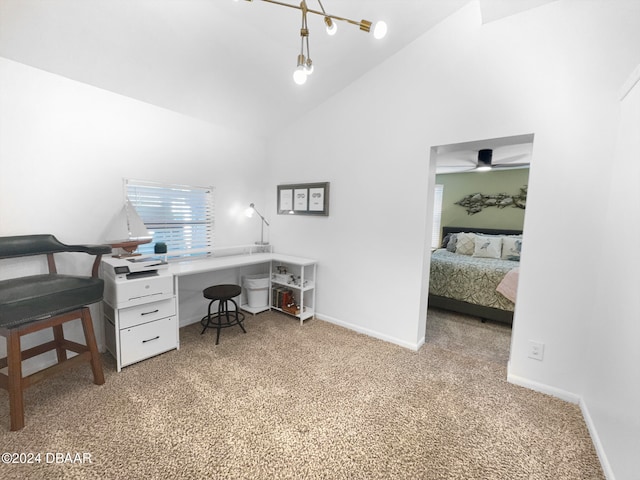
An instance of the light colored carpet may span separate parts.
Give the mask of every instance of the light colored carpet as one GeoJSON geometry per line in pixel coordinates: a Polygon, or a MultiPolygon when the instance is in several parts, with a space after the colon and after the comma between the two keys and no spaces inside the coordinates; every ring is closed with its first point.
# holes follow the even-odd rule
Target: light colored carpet
{"type": "Polygon", "coordinates": [[[88,366],[80,367],[37,385],[26,392],[26,427],[20,432],[8,432],[8,395],[0,392],[0,452],[40,452],[43,463],[34,465],[0,465],[2,479],[100,479],[203,479],[207,478],[254,479],[604,479],[579,407],[505,382],[510,330],[500,325],[478,323],[465,317],[430,310],[427,343],[418,353],[317,320],[310,320],[302,327],[289,316],[268,312],[246,319],[247,335],[236,328],[224,330],[216,347],[214,330],[201,336],[197,325],[181,329],[181,348],[116,372],[113,360],[105,354],[106,384],[93,386],[88,366]],[[90,453],[92,463],[59,465],[44,463],[46,452],[90,453]]]}

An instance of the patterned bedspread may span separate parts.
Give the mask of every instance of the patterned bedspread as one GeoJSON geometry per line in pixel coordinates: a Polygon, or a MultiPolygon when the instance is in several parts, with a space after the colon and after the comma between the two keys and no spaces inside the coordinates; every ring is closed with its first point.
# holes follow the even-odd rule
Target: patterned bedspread
{"type": "Polygon", "coordinates": [[[431,294],[463,301],[474,304],[510,311],[514,310],[514,303],[495,290],[508,271],[519,266],[519,262],[515,261],[489,258],[476,257],[449,252],[445,249],[439,249],[432,253],[431,259],[430,282],[429,290],[431,294]]]}

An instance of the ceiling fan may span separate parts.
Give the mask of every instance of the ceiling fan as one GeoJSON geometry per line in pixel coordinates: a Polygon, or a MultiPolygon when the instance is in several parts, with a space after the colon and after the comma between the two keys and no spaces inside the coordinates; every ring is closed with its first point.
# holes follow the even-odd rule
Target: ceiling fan
{"type": "Polygon", "coordinates": [[[478,171],[476,172],[528,167],[530,163],[532,144],[522,144],[518,145],[507,145],[494,148],[484,148],[476,150],[471,150],[453,151],[442,154],[437,157],[437,173],[448,173],[478,171]]]}

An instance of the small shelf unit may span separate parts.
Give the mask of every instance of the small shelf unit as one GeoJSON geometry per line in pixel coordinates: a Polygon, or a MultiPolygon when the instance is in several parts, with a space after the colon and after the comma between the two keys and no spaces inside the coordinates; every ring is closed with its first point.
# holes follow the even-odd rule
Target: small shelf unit
{"type": "Polygon", "coordinates": [[[305,320],[315,317],[316,271],[317,262],[313,260],[285,255],[273,254],[269,268],[269,285],[268,306],[256,308],[243,305],[243,309],[251,313],[272,309],[299,318],[301,326],[305,320]]]}
{"type": "Polygon", "coordinates": [[[274,256],[271,263],[271,280],[270,303],[272,308],[298,318],[302,326],[304,320],[315,317],[316,271],[316,261],[284,256],[274,256]],[[294,307],[288,308],[282,301],[291,303],[294,307]]]}

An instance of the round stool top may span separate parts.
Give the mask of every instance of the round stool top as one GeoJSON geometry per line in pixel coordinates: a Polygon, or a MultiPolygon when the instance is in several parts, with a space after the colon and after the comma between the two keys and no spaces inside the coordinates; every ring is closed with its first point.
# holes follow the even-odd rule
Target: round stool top
{"type": "Polygon", "coordinates": [[[209,287],[203,290],[203,294],[205,298],[213,300],[227,300],[237,296],[241,294],[241,286],[233,284],[223,284],[209,287]]]}

